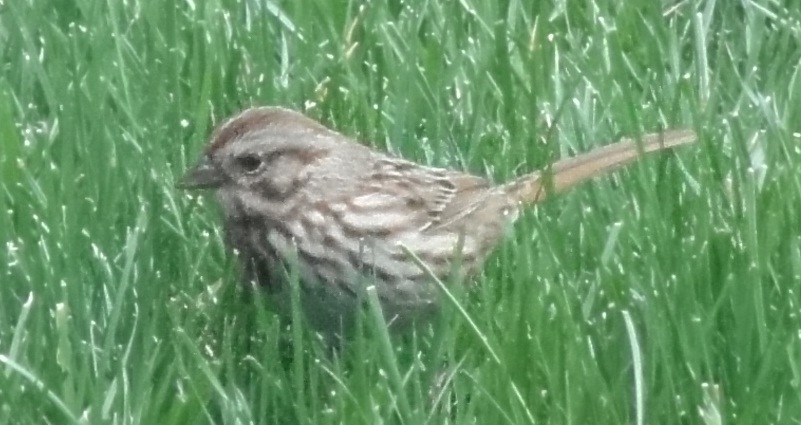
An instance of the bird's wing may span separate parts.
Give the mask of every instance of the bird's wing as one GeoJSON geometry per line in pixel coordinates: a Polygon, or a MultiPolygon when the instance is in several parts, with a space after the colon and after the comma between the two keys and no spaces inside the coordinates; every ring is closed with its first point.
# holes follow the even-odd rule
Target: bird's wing
{"type": "Polygon", "coordinates": [[[450,220],[470,207],[471,203],[490,187],[489,182],[484,178],[454,171],[424,166],[408,161],[392,158],[383,158],[376,161],[370,172],[360,183],[358,189],[353,192],[349,202],[355,209],[366,208],[372,209],[372,217],[380,220],[383,214],[389,219],[402,220],[407,229],[412,226],[420,231],[436,228],[439,224],[450,220]]]}

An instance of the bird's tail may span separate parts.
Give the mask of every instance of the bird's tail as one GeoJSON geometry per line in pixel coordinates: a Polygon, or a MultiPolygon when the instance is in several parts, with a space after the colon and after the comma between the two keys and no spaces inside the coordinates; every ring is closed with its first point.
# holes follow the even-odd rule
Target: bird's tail
{"type": "Polygon", "coordinates": [[[638,159],[645,154],[672,148],[678,146],[695,142],[698,136],[690,129],[679,129],[645,135],[637,139],[624,139],[616,143],[598,148],[586,153],[558,161],[545,169],[521,177],[510,182],[505,185],[506,192],[523,204],[540,202],[549,196],[562,192],[586,180],[617,169],[638,159]]]}

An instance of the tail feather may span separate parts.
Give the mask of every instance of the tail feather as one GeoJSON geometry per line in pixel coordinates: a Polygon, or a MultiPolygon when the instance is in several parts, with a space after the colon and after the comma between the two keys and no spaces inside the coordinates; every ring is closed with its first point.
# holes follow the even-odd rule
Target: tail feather
{"type": "Polygon", "coordinates": [[[523,203],[537,203],[552,195],[560,193],[586,180],[617,169],[638,159],[645,154],[672,148],[678,146],[695,142],[698,136],[690,129],[680,129],[645,135],[638,139],[625,139],[619,142],[598,148],[586,153],[558,161],[545,169],[519,178],[510,182],[506,185],[506,192],[523,203]]]}

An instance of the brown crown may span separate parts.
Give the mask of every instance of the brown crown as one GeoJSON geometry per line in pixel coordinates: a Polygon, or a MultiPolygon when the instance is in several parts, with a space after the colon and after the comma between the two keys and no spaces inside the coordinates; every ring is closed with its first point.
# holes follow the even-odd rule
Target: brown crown
{"type": "Polygon", "coordinates": [[[207,155],[211,154],[245,134],[270,127],[294,128],[321,131],[329,131],[326,127],[314,120],[294,111],[278,107],[255,107],[247,109],[232,117],[216,128],[212,135],[211,141],[206,150],[207,155]]]}

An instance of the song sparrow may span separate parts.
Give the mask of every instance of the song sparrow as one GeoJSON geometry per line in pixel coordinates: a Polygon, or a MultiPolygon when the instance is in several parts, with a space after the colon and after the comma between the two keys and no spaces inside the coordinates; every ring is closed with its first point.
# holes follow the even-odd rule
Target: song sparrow
{"type": "Polygon", "coordinates": [[[270,289],[278,312],[289,318],[291,302],[287,274],[292,267],[299,274],[301,307],[309,324],[324,335],[337,335],[351,327],[355,312],[360,309],[365,288],[374,284],[386,318],[392,327],[403,328],[409,323],[429,316],[436,310],[440,289],[408,254],[413,251],[437,277],[447,281],[458,242],[461,247],[460,259],[464,275],[474,274],[502,237],[505,228],[515,220],[522,205],[534,203],[592,177],[635,160],[642,154],[693,142],[697,138],[691,130],[673,130],[608,145],[579,156],[558,161],[544,172],[535,172],[497,186],[484,178],[452,170],[428,167],[380,153],[358,143],[297,112],[277,107],[256,107],[241,112],[217,128],[199,164],[187,172],[177,185],[186,189],[214,189],[225,214],[225,241],[240,259],[244,280],[270,289]]]}

